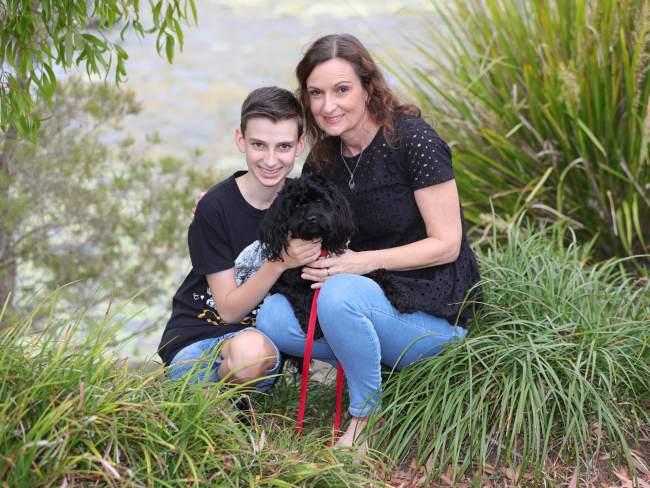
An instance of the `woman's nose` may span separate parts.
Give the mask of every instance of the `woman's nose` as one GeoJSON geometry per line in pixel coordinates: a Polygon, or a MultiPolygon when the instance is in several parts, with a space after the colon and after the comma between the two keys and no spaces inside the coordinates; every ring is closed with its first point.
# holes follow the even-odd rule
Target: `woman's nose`
{"type": "Polygon", "coordinates": [[[334,100],[332,96],[325,93],[324,97],[323,106],[323,110],[326,114],[331,113],[335,110],[336,105],[334,100]]]}

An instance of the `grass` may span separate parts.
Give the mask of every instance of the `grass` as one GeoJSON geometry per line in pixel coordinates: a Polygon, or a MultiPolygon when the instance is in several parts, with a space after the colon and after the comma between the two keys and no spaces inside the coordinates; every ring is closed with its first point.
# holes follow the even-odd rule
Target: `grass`
{"type": "Polygon", "coordinates": [[[43,314],[43,310],[55,310],[56,293],[34,307],[34,315],[0,332],[0,476],[7,486],[167,486],[190,485],[240,486],[383,486],[381,462],[394,469],[392,484],[415,478],[423,485],[442,479],[483,483],[497,471],[510,473],[507,481],[528,484],[557,480],[565,483],[572,473],[587,484],[597,470],[613,472],[625,464],[632,476],[648,476],[647,460],[650,429],[650,286],[647,281],[628,275],[622,259],[591,264],[589,246],[566,245],[561,225],[541,230],[517,225],[505,230],[505,241],[494,235],[480,255],[486,301],[469,337],[438,356],[396,373],[387,373],[382,410],[373,420],[371,444],[378,450],[365,457],[343,449],[329,449],[334,396],[332,383],[311,387],[306,432],[299,440],[294,433],[299,377],[289,374],[281,377],[269,396],[258,397],[253,414],[242,414],[234,406],[246,389],[168,381],[160,368],[133,371],[117,358],[113,343],[121,311],[108,311],[101,322],[91,326],[82,312],[75,321],[58,321],[55,313],[43,314]],[[563,479],[550,472],[557,463],[569,472],[563,479]]]}
{"type": "Polygon", "coordinates": [[[625,273],[622,259],[589,265],[589,248],[573,243],[566,248],[556,230],[536,231],[511,227],[503,244],[495,238],[481,257],[485,303],[467,339],[442,354],[389,376],[384,393],[384,410],[374,419],[383,423],[375,435],[375,446],[400,462],[412,456],[418,466],[426,466],[429,477],[439,476],[449,470],[458,478],[467,472],[485,473],[491,466],[507,467],[540,480],[548,476],[548,460],[560,460],[563,465],[575,466],[588,476],[605,452],[613,462],[623,462],[638,475],[639,439],[645,438],[646,455],[649,451],[647,441],[650,430],[650,285],[625,273]]]}
{"type": "MultiPolygon", "coordinates": [[[[220,385],[197,385],[167,381],[160,369],[144,374],[134,374],[111,353],[108,347],[120,325],[112,313],[92,329],[85,329],[83,314],[75,323],[60,323],[51,315],[46,324],[34,324],[30,318],[0,332],[0,359],[4,367],[0,370],[0,477],[7,486],[177,486],[181,485],[246,486],[359,486],[373,478],[374,464],[347,451],[326,448],[327,435],[312,431],[296,442],[292,421],[276,416],[270,421],[240,413],[232,404],[244,393],[242,388],[223,389],[220,385]]],[[[57,297],[51,296],[37,307],[34,314],[43,307],[53,307],[57,297]]]]}
{"type": "Polygon", "coordinates": [[[546,1],[460,0],[453,2],[432,2],[438,15],[427,40],[414,43],[423,56],[422,67],[403,66],[397,72],[445,139],[454,146],[454,160],[467,220],[480,228],[491,222],[491,205],[499,217],[517,216],[522,209],[542,220],[569,222],[582,243],[595,238],[594,254],[600,258],[621,257],[650,252],[650,171],[650,4],[645,0],[552,0],[546,1]]]}

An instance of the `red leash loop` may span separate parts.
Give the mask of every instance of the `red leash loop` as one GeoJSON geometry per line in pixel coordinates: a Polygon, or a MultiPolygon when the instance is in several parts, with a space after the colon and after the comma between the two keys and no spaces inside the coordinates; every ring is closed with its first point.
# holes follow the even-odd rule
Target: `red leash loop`
{"type": "MultiPolygon", "coordinates": [[[[307,392],[309,376],[309,370],[312,354],[314,337],[317,318],[317,301],[320,289],[316,289],[313,296],[309,319],[303,359],[303,364],[298,411],[297,418],[297,431],[301,434],[303,425],[307,396],[307,392]]],[[[343,368],[339,360],[337,371],[336,398],[336,405],[334,423],[334,431],[338,432],[340,426],[341,416],[341,408],[343,395],[344,373],[343,368]]],[[[320,256],[327,256],[327,251],[323,250],[320,256]]]]}

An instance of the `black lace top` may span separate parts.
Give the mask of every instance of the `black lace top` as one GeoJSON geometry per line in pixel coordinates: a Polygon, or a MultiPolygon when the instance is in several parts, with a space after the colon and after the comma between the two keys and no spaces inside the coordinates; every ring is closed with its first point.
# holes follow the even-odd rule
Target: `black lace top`
{"type": "MultiPolygon", "coordinates": [[[[426,238],[426,229],[414,197],[415,190],[445,182],[454,178],[449,147],[425,121],[418,117],[399,116],[396,122],[395,141],[389,144],[380,129],[369,146],[364,150],[356,170],[354,166],[356,158],[348,159],[348,168],[354,172],[354,188],[349,187],[350,173],[339,157],[327,172],[308,157],[302,172],[320,173],[332,179],[348,198],[353,210],[357,231],[350,244],[350,248],[356,251],[375,250],[397,247],[426,238]]],[[[466,327],[473,315],[473,306],[461,307],[467,293],[480,279],[478,265],[467,240],[464,219],[462,240],[459,258],[452,263],[416,270],[387,272],[381,284],[393,305],[402,312],[423,311],[466,327]]],[[[471,298],[475,300],[478,296],[477,289],[471,298]]],[[[337,152],[339,142],[336,137],[337,152]]]]}

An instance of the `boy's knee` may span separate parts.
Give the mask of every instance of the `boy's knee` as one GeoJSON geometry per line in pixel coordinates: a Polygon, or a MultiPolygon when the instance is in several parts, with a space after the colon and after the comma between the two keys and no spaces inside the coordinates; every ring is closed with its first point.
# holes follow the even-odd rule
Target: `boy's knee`
{"type": "Polygon", "coordinates": [[[277,351],[271,341],[262,334],[253,330],[247,330],[236,335],[225,343],[222,350],[223,361],[219,371],[219,376],[235,383],[243,383],[250,382],[265,376],[269,370],[273,368],[277,361],[277,351]]]}

